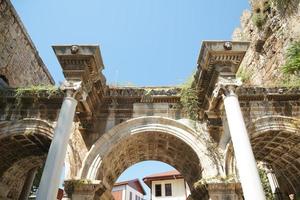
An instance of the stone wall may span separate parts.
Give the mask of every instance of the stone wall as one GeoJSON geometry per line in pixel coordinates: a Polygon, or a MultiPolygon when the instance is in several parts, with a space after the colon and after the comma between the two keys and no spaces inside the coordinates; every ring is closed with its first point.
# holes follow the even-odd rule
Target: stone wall
{"type": "Polygon", "coordinates": [[[2,79],[7,79],[11,87],[36,85],[43,84],[43,85],[54,84],[54,82],[43,62],[39,56],[37,51],[25,29],[21,21],[9,0],[0,0],[0,74],[2,79]]]}
{"type": "MultiPolygon", "coordinates": [[[[300,19],[299,0],[288,0],[290,1],[286,7],[280,8],[275,5],[276,0],[253,0],[250,2],[252,11],[245,10],[241,18],[241,26],[235,30],[233,34],[233,40],[244,41],[250,41],[251,43],[250,47],[241,65],[239,73],[245,81],[246,83],[254,85],[261,85],[268,86],[281,85],[283,79],[285,78],[281,70],[281,66],[285,64],[286,51],[289,45],[294,41],[300,41],[300,19]],[[254,17],[259,14],[264,17],[261,27],[256,25],[254,17]]],[[[293,78],[297,78],[295,75],[293,78]]]]}

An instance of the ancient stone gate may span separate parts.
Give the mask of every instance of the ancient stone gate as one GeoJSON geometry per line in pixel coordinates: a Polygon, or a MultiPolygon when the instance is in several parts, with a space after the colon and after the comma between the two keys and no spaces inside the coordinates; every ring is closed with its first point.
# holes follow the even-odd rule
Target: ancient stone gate
{"type": "MultiPolygon", "coordinates": [[[[235,96],[243,115],[235,120],[244,120],[256,161],[261,161],[268,170],[269,175],[279,182],[269,182],[284,199],[291,193],[300,194],[300,88],[287,88],[279,87],[267,88],[242,85],[236,78],[236,73],[247,50],[249,44],[245,42],[203,42],[196,71],[191,89],[197,93],[197,119],[189,119],[189,113],[181,102],[182,88],[178,87],[120,87],[107,85],[102,72],[104,67],[99,47],[75,45],[54,46],[54,50],[61,65],[67,82],[59,89],[47,86],[22,88],[39,83],[45,85],[54,82],[41,61],[14,10],[7,1],[0,1],[2,14],[6,19],[13,15],[13,20],[5,23],[6,28],[12,27],[22,34],[22,38],[4,31],[0,37],[15,37],[21,39],[13,48],[31,49],[23,55],[27,65],[36,66],[32,73],[37,73],[32,79],[23,81],[14,72],[19,59],[9,53],[10,45],[16,40],[10,40],[9,45],[0,45],[11,59],[0,60],[5,67],[0,68],[1,82],[0,105],[0,199],[25,199],[30,189],[36,170],[44,164],[65,96],[78,102],[65,158],[66,174],[65,190],[71,199],[111,199],[110,192],[115,181],[125,169],[138,162],[148,160],[158,160],[173,166],[183,174],[192,192],[191,199],[214,200],[225,198],[235,200],[242,198],[242,188],[240,182],[244,176],[239,168],[234,151],[235,146],[230,125],[233,121],[226,115],[230,109],[234,111],[240,109],[234,104],[226,108],[225,98],[235,96]]],[[[250,187],[244,184],[243,191],[250,187]]],[[[16,49],[22,53],[24,49],[16,49]]]]}
{"type": "MultiPolygon", "coordinates": [[[[144,160],[158,160],[172,165],[182,173],[189,184],[195,198],[205,199],[209,198],[214,199],[226,195],[231,199],[240,199],[242,194],[237,171],[223,103],[221,84],[234,86],[247,128],[256,159],[268,164],[276,175],[282,194],[299,193],[299,132],[300,94],[299,89],[247,87],[237,86],[235,80],[230,78],[236,71],[247,48],[247,43],[231,42],[232,48],[227,50],[224,42],[204,42],[198,63],[198,68],[193,85],[198,91],[199,107],[199,121],[188,120],[187,113],[182,107],[180,100],[181,88],[121,87],[107,86],[101,72],[103,66],[99,48],[95,46],[58,46],[54,48],[68,82],[80,82],[82,87],[73,97],[79,101],[76,111],[73,128],[66,155],[67,180],[65,188],[69,195],[75,199],[84,195],[91,198],[109,199],[112,186],[120,174],[131,165],[144,160]]],[[[26,186],[31,170],[41,166],[45,159],[60,108],[65,92],[74,89],[60,90],[50,90],[42,87],[40,90],[4,88],[1,92],[1,188],[6,188],[0,192],[3,198],[17,199],[26,186]]]]}

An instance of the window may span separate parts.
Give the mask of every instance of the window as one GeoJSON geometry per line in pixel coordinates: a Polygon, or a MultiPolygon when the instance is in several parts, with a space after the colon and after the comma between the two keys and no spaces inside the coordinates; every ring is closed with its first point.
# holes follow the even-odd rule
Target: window
{"type": "Polygon", "coordinates": [[[135,199],[136,200],[138,200],[138,196],[136,194],[135,199]]]}
{"type": "Polygon", "coordinates": [[[165,184],[165,196],[172,196],[172,188],[171,183],[167,183],[169,184],[165,184]]]}
{"type": "Polygon", "coordinates": [[[162,184],[155,184],[155,196],[158,197],[162,196],[161,185],[162,184]]]}
{"type": "Polygon", "coordinates": [[[130,192],[129,199],[130,200],[132,200],[132,192],[130,192]]]}

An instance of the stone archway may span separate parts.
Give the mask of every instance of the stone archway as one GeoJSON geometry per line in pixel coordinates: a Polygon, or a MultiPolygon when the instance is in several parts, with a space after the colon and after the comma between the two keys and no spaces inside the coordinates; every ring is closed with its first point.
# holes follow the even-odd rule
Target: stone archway
{"type": "Polygon", "coordinates": [[[53,133],[53,129],[52,125],[45,121],[36,119],[22,119],[24,120],[12,121],[6,121],[0,122],[0,186],[0,198],[9,199],[19,199],[23,186],[25,183],[29,172],[33,169],[41,167],[45,160],[53,133]]]}
{"type": "Polygon", "coordinates": [[[81,179],[98,180],[102,180],[105,187],[110,190],[120,174],[127,168],[136,163],[147,160],[156,160],[164,162],[176,168],[184,176],[192,191],[194,183],[204,177],[216,177],[224,174],[219,165],[221,161],[211,157],[207,145],[208,141],[205,141],[202,136],[209,133],[202,131],[196,131],[192,128],[181,122],[167,118],[151,116],[153,117],[143,117],[131,119],[118,125],[102,136],[92,147],[85,158],[80,175],[81,179]]]}
{"type": "MultiPolygon", "coordinates": [[[[282,185],[287,193],[300,193],[300,155],[299,151],[300,147],[300,120],[295,118],[282,116],[265,116],[252,121],[247,127],[256,161],[262,161],[271,165],[276,174],[281,181],[285,183],[280,185],[282,185]]],[[[227,148],[226,159],[226,172],[236,174],[235,165],[235,160],[233,156],[233,151],[232,144],[229,144],[227,148]]]]}

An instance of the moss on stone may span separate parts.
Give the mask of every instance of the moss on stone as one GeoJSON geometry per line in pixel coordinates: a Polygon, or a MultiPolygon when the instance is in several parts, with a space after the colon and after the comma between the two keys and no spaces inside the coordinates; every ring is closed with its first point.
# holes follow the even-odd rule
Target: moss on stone
{"type": "Polygon", "coordinates": [[[184,111],[188,114],[189,119],[196,121],[199,120],[199,114],[200,108],[198,98],[198,93],[196,89],[197,88],[192,87],[192,84],[194,79],[193,77],[195,76],[192,76],[188,78],[188,79],[182,86],[181,84],[180,102],[182,106],[184,111]]]}

